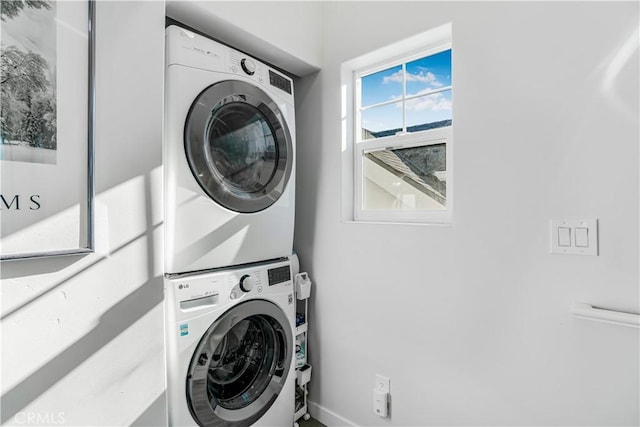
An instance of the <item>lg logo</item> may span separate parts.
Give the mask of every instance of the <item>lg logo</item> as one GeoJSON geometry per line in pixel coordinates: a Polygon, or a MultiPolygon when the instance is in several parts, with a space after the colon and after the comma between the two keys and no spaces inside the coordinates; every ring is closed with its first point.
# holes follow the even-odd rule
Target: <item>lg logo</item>
{"type": "Polygon", "coordinates": [[[178,289],[182,290],[183,289],[188,289],[189,287],[189,285],[187,284],[179,284],[178,287],[178,289]]]}

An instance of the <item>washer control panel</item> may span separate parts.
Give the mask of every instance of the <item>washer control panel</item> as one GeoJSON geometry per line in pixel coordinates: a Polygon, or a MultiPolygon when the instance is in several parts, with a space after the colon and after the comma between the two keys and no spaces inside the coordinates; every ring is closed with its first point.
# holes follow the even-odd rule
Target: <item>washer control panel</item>
{"type": "Polygon", "coordinates": [[[255,281],[254,279],[251,275],[247,274],[241,277],[239,284],[240,289],[244,292],[250,292],[254,287],[255,281]]]}
{"type": "Polygon", "coordinates": [[[255,62],[250,59],[244,57],[241,61],[241,66],[244,72],[249,75],[254,75],[256,71],[256,66],[255,62]]]}
{"type": "Polygon", "coordinates": [[[211,271],[207,273],[178,275],[171,280],[177,301],[182,311],[190,311],[206,307],[219,305],[232,300],[237,300],[246,295],[252,295],[257,296],[264,293],[274,292],[278,293],[283,291],[282,287],[292,287],[292,268],[290,260],[264,265],[259,265],[233,270],[223,270],[211,271]]]}
{"type": "Polygon", "coordinates": [[[291,280],[291,269],[289,265],[285,265],[287,266],[278,267],[267,270],[268,276],[268,282],[269,286],[271,286],[284,282],[291,280]]]}
{"type": "Polygon", "coordinates": [[[262,293],[263,289],[263,279],[261,270],[247,270],[230,275],[228,279],[230,287],[229,297],[233,300],[239,298],[245,294],[252,293],[262,293]]]}
{"type": "Polygon", "coordinates": [[[288,262],[286,265],[265,269],[246,270],[229,276],[230,293],[229,295],[230,299],[237,299],[246,294],[261,294],[267,288],[276,285],[282,284],[285,286],[292,284],[291,266],[288,262]]]}

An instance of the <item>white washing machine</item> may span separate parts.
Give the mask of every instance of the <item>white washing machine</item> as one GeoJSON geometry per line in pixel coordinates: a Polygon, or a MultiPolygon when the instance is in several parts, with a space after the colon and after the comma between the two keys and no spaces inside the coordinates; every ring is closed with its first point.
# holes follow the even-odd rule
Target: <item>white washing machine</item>
{"type": "Polygon", "coordinates": [[[178,273],[238,265],[289,256],[292,252],[294,227],[295,137],[293,81],[282,73],[238,51],[176,26],[169,26],[166,31],[165,120],[164,152],[165,238],[165,273],[178,273]]]}
{"type": "Polygon", "coordinates": [[[166,275],[165,292],[168,420],[170,426],[240,427],[249,426],[287,427],[293,425],[295,384],[295,305],[291,261],[284,259],[277,262],[256,264],[238,269],[219,270],[201,274],[166,275]]]}

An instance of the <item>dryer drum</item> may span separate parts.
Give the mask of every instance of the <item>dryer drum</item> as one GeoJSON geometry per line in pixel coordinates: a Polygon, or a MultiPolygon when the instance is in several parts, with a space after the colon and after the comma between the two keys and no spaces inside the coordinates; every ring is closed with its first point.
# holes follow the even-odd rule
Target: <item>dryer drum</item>
{"type": "Polygon", "coordinates": [[[291,136],[281,111],[273,100],[259,88],[245,82],[235,80],[218,82],[206,88],[193,102],[187,117],[184,136],[186,157],[195,179],[209,197],[229,210],[244,213],[260,212],[276,202],[286,187],[293,168],[293,149],[291,136]]]}

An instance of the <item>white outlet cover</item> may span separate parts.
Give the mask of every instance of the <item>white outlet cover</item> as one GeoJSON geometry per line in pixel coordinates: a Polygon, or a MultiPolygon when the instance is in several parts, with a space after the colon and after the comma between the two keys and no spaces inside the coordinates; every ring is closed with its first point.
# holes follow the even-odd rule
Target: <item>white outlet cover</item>
{"type": "Polygon", "coordinates": [[[556,254],[569,254],[598,256],[598,219],[551,219],[550,224],[550,239],[551,253],[556,254]],[[566,244],[567,230],[569,228],[569,245],[566,244]]]}
{"type": "Polygon", "coordinates": [[[390,382],[389,378],[380,375],[376,375],[375,384],[375,389],[376,389],[384,393],[389,393],[390,391],[390,382]]]}

